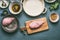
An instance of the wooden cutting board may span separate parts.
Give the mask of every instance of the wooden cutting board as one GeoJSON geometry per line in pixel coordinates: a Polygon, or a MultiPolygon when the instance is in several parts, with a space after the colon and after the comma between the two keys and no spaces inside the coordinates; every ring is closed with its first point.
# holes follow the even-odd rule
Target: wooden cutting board
{"type": "Polygon", "coordinates": [[[46,17],[42,18],[39,18],[34,20],[26,21],[26,25],[27,33],[30,34],[43,31],[49,29],[48,27],[48,23],[47,22],[46,17]],[[32,30],[29,26],[29,24],[33,21],[35,21],[38,20],[44,21],[44,23],[40,28],[32,30]]]}

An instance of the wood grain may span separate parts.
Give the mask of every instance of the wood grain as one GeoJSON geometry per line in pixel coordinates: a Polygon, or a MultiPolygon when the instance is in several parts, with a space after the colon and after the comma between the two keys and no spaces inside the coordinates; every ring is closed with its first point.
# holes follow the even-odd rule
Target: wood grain
{"type": "Polygon", "coordinates": [[[27,33],[30,34],[43,31],[48,29],[48,24],[46,18],[46,17],[42,18],[39,18],[34,20],[26,21],[26,25],[27,33]],[[35,21],[38,20],[44,21],[44,23],[40,28],[32,30],[29,26],[29,24],[33,21],[35,21]]]}

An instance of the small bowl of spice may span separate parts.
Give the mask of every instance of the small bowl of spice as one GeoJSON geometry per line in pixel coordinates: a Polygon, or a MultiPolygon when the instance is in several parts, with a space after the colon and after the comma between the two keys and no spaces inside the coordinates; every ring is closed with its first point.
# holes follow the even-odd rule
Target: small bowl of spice
{"type": "Polygon", "coordinates": [[[52,23],[55,23],[59,21],[59,15],[57,13],[53,12],[54,13],[50,14],[49,18],[52,23]]]}
{"type": "Polygon", "coordinates": [[[22,4],[18,2],[14,2],[10,3],[9,9],[11,13],[15,15],[20,14],[20,13],[22,10],[22,4]]]}
{"type": "Polygon", "coordinates": [[[0,0],[0,8],[7,8],[9,5],[9,1],[5,0],[0,0]]]}

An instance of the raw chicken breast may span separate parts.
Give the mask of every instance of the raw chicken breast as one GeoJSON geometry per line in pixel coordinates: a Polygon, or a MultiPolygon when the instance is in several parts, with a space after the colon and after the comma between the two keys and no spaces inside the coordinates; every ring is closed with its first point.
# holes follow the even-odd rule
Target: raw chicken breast
{"type": "Polygon", "coordinates": [[[2,22],[3,25],[5,26],[11,23],[14,19],[15,18],[9,17],[5,18],[4,18],[2,22]]]}
{"type": "Polygon", "coordinates": [[[40,27],[41,27],[41,25],[45,22],[41,21],[33,21],[35,22],[31,22],[30,27],[30,28],[34,29],[40,27]]]}

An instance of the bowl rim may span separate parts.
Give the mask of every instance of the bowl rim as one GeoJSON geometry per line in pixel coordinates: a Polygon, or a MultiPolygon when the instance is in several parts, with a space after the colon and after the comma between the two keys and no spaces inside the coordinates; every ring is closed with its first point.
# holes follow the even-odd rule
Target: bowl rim
{"type": "Polygon", "coordinates": [[[19,27],[19,23],[17,18],[13,15],[8,15],[4,17],[3,17],[1,21],[2,27],[3,30],[9,33],[15,32],[18,28],[19,27]],[[15,30],[11,31],[9,31],[6,29],[4,29],[4,27],[2,23],[3,19],[7,17],[11,17],[15,18],[17,22],[17,26],[15,30]]]}
{"type": "Polygon", "coordinates": [[[12,2],[11,4],[10,2],[9,9],[9,10],[11,13],[12,14],[17,15],[15,14],[20,14],[22,10],[22,4],[19,2],[12,2]],[[17,4],[16,3],[20,5],[20,10],[17,12],[13,12],[11,8],[13,4],[17,4]]]}
{"type": "Polygon", "coordinates": [[[49,20],[53,23],[55,23],[59,21],[59,14],[55,13],[57,12],[52,12],[49,16],[49,20]],[[52,20],[51,17],[52,14],[56,14],[57,15],[57,19],[56,20],[52,20]]]}

